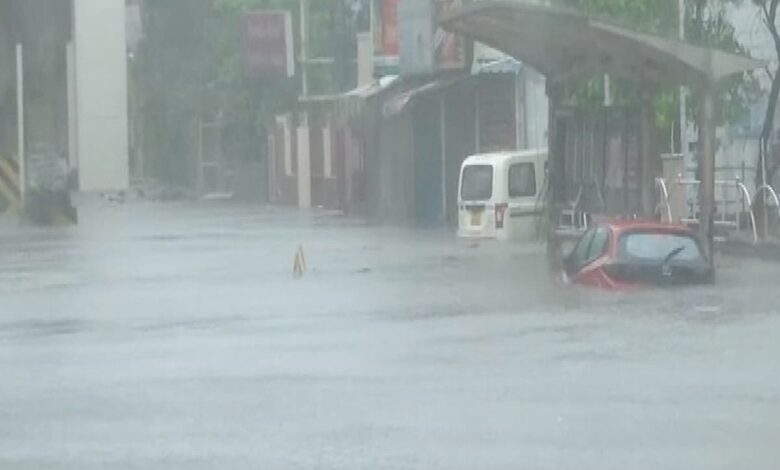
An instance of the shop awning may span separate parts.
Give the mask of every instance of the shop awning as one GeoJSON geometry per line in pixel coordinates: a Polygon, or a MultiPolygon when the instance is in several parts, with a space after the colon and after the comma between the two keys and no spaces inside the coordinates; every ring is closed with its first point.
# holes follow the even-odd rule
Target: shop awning
{"type": "Polygon", "coordinates": [[[506,58],[491,62],[482,64],[476,67],[474,74],[519,74],[523,67],[522,63],[511,57],[506,57],[506,58]]]}
{"type": "Polygon", "coordinates": [[[363,111],[368,101],[378,97],[398,83],[398,78],[389,78],[391,79],[382,80],[358,87],[340,96],[336,101],[334,109],[334,116],[343,120],[350,119],[360,115],[363,111]]]}
{"type": "Polygon", "coordinates": [[[764,63],[746,57],[634,31],[602,21],[591,19],[572,10],[514,1],[480,1],[456,10],[442,20],[443,29],[467,36],[500,50],[533,67],[549,78],[564,81],[571,78],[586,77],[596,73],[604,73],[632,80],[654,83],[695,85],[705,83],[715,83],[728,76],[760,67],[764,63]]]}
{"type": "Polygon", "coordinates": [[[446,88],[469,78],[471,75],[462,74],[452,76],[439,78],[407,90],[396,95],[386,101],[383,106],[382,115],[389,116],[401,113],[408,104],[415,98],[436,93],[446,88]]]}

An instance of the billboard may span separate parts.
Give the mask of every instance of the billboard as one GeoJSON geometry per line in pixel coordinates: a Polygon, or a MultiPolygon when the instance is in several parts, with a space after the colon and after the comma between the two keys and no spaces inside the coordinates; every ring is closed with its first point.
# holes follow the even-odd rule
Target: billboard
{"type": "Polygon", "coordinates": [[[400,26],[400,51],[401,73],[407,75],[432,74],[443,71],[464,70],[470,65],[472,45],[463,37],[446,31],[438,25],[442,18],[470,2],[467,0],[400,0],[398,11],[398,19],[400,26]]]}
{"type": "Polygon", "coordinates": [[[242,21],[244,48],[244,63],[247,74],[255,78],[284,77],[294,77],[295,66],[292,21],[292,17],[289,11],[251,11],[243,14],[242,21]]]}
{"type": "Polygon", "coordinates": [[[434,60],[437,70],[462,70],[466,67],[469,54],[467,52],[467,42],[464,37],[446,31],[438,25],[442,18],[463,6],[467,2],[463,0],[434,0],[434,20],[435,24],[434,43],[434,60]]]}
{"type": "Polygon", "coordinates": [[[425,75],[434,73],[433,40],[433,28],[434,24],[433,15],[433,0],[422,1],[418,0],[401,0],[398,9],[400,68],[403,76],[425,75]]]}
{"type": "Polygon", "coordinates": [[[398,56],[399,51],[398,11],[399,0],[376,0],[375,7],[375,36],[374,41],[377,55],[382,56],[398,56]]]}

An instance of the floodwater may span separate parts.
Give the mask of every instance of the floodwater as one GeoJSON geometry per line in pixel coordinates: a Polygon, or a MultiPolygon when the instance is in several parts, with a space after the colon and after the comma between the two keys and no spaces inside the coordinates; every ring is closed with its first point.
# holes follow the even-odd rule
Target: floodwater
{"type": "Polygon", "coordinates": [[[336,217],[221,204],[110,204],[105,202],[83,209],[80,227],[61,229],[19,228],[5,221],[0,224],[0,463],[1,469],[519,469],[775,469],[780,457],[780,264],[722,258],[716,287],[615,294],[557,286],[548,276],[541,246],[458,243],[450,233],[369,227],[336,217]],[[303,280],[292,279],[293,254],[302,244],[309,270],[303,280]]]}

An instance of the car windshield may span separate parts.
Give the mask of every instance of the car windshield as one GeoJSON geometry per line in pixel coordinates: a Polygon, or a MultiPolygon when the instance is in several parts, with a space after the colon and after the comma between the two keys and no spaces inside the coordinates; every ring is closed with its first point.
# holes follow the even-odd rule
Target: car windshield
{"type": "Polygon", "coordinates": [[[624,258],[658,261],[666,261],[670,256],[676,260],[695,261],[703,259],[698,244],[692,236],[683,234],[652,232],[633,232],[622,236],[619,245],[619,255],[624,258]]]}
{"type": "Polygon", "coordinates": [[[461,195],[462,199],[470,201],[479,200],[487,200],[492,197],[493,181],[493,167],[490,165],[472,165],[464,167],[461,195]]]}

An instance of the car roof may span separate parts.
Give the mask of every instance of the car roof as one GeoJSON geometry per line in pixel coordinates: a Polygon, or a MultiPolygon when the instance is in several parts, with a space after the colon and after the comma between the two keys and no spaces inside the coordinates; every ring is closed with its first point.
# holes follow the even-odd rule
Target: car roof
{"type": "Polygon", "coordinates": [[[598,225],[607,227],[615,232],[622,233],[636,231],[643,231],[695,235],[695,231],[684,225],[664,223],[655,220],[637,219],[611,219],[599,222],[598,225]]]}

